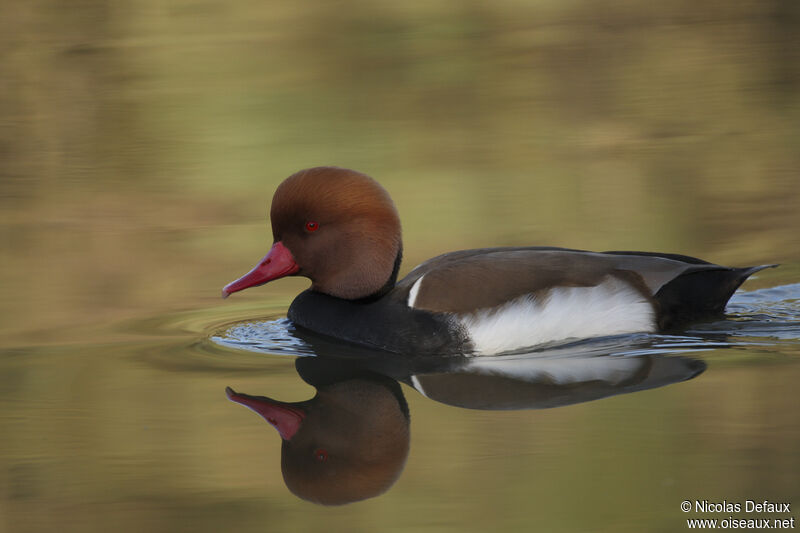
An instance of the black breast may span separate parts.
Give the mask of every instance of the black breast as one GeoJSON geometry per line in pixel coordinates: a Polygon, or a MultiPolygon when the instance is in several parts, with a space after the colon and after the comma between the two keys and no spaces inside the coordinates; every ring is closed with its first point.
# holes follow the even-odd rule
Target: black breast
{"type": "Polygon", "coordinates": [[[389,295],[374,301],[362,302],[340,299],[310,290],[306,290],[295,298],[288,312],[288,317],[295,325],[319,334],[368,347],[404,354],[420,355],[461,353],[469,348],[465,334],[444,315],[410,308],[402,301],[389,295]]]}

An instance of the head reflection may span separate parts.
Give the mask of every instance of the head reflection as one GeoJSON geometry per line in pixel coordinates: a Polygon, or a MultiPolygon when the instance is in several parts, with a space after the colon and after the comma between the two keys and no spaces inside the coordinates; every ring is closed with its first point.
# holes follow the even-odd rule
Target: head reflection
{"type": "Polygon", "coordinates": [[[303,402],[287,403],[260,396],[253,396],[226,389],[230,399],[255,411],[276,428],[282,440],[281,465],[284,481],[291,492],[303,499],[326,505],[340,505],[380,495],[393,485],[404,468],[409,449],[409,413],[399,382],[407,384],[429,399],[446,404],[469,409],[495,410],[551,408],[659,387],[691,379],[705,370],[705,362],[687,357],[638,352],[619,355],[596,343],[587,350],[583,345],[578,351],[570,348],[494,357],[405,357],[389,354],[342,352],[340,347],[316,345],[317,357],[300,357],[294,361],[300,377],[318,390],[314,398],[303,402]]]}
{"type": "Polygon", "coordinates": [[[276,428],[282,439],[281,467],[284,480],[290,491],[302,499],[325,505],[340,505],[376,496],[384,492],[397,480],[404,466],[409,450],[409,420],[407,406],[397,383],[385,377],[350,379],[318,387],[316,396],[308,401],[293,403],[278,402],[269,398],[238,393],[229,388],[225,391],[230,399],[255,411],[276,428]]]}

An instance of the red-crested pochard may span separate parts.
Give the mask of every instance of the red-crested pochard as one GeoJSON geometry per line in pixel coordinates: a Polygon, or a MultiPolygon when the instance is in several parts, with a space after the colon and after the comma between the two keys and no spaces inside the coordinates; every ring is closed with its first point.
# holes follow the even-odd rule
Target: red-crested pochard
{"type": "Polygon", "coordinates": [[[313,282],[310,288],[294,298],[287,315],[296,326],[343,340],[394,352],[420,354],[472,353],[495,354],[570,339],[667,330],[683,323],[723,312],[727,301],[748,276],[771,265],[742,268],[724,267],[684,255],[629,251],[600,253],[549,247],[485,248],[453,252],[427,260],[397,282],[402,253],[401,226],[395,206],[385,188],[363,173],[336,167],[316,167],[295,173],[280,184],[275,192],[270,213],[274,243],[265,257],[247,274],[224,287],[223,296],[286,276],[305,276],[313,282]]]}

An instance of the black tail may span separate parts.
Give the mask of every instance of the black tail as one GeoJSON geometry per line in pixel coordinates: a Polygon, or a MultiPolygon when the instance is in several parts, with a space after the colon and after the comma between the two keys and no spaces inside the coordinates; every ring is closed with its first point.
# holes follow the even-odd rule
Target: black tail
{"type": "Polygon", "coordinates": [[[728,301],[733,294],[748,277],[762,269],[777,267],[777,264],[740,268],[727,268],[695,270],[684,273],[666,284],[656,293],[655,299],[660,307],[659,326],[661,330],[670,329],[701,318],[722,314],[728,301]]]}

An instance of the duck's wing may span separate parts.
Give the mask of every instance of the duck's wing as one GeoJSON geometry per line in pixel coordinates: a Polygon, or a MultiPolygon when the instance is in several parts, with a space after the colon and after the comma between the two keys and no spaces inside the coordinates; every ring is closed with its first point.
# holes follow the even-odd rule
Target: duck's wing
{"type": "Polygon", "coordinates": [[[733,292],[753,273],[773,265],[742,268],[725,267],[687,256],[646,252],[606,252],[600,253],[566,249],[525,247],[465,250],[436,257],[420,265],[398,284],[397,289],[407,300],[408,307],[462,315],[499,307],[524,297],[542,302],[567,293],[574,299],[572,306],[580,306],[580,299],[588,296],[646,302],[652,307],[658,327],[664,329],[683,321],[722,311],[733,292]],[[597,291],[569,291],[576,288],[597,288],[597,291]]]}

